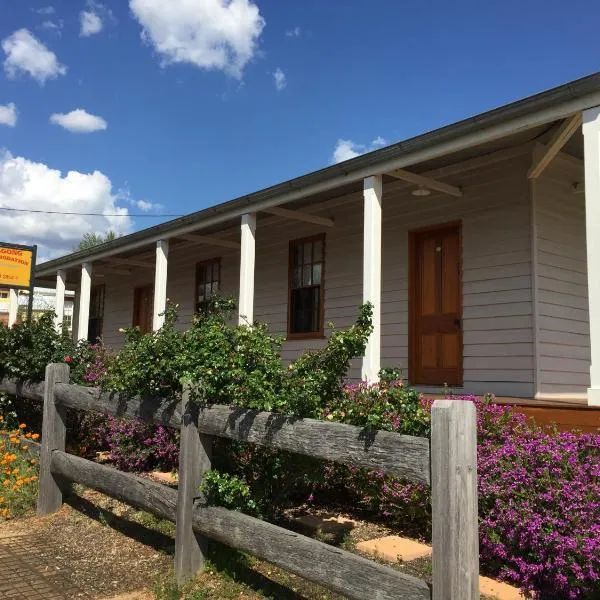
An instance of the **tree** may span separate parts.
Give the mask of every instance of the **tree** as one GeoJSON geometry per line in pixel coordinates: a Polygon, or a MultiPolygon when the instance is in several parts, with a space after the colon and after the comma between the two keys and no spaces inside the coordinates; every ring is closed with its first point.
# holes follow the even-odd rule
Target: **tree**
{"type": "Polygon", "coordinates": [[[86,232],[77,246],[73,247],[74,251],[78,251],[87,250],[99,245],[115,240],[118,236],[116,232],[112,230],[108,230],[104,235],[93,232],[86,232]]]}

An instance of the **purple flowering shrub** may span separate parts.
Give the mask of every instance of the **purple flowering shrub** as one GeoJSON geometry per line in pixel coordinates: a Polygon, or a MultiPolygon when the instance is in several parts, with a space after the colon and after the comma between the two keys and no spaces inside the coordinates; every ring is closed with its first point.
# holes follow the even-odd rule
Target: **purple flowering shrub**
{"type": "Polygon", "coordinates": [[[179,447],[178,442],[178,432],[160,425],[149,425],[137,420],[126,420],[108,416],[95,429],[95,434],[99,447],[106,448],[108,452],[108,458],[118,469],[126,471],[147,471],[155,469],[170,470],[177,468],[179,447]]]}
{"type": "MultiPolygon", "coordinates": [[[[559,599],[600,598],[600,435],[553,431],[536,427],[522,414],[513,411],[511,407],[494,404],[493,397],[451,396],[455,399],[474,402],[477,410],[479,493],[480,559],[482,570],[518,586],[531,597],[559,599]]],[[[430,487],[406,482],[379,472],[327,465],[325,480],[330,491],[332,486],[345,489],[350,502],[419,537],[431,537],[430,487]]],[[[421,405],[428,415],[433,401],[421,399],[421,405]]],[[[394,426],[393,420],[391,430],[402,431],[402,425],[394,426]]]]}
{"type": "Polygon", "coordinates": [[[480,521],[480,551],[482,564],[503,579],[517,583],[524,591],[535,592],[539,597],[566,598],[600,597],[600,434],[552,433],[536,428],[524,427],[509,433],[503,441],[483,439],[478,446],[480,521]]]}

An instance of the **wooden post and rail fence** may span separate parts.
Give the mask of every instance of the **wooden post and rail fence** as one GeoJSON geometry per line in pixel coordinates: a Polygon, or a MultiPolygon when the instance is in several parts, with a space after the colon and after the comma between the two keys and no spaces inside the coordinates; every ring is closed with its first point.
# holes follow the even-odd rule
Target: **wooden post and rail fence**
{"type": "Polygon", "coordinates": [[[354,600],[479,600],[479,569],[476,443],[476,418],[474,405],[468,401],[438,400],[433,404],[431,440],[326,421],[290,418],[272,413],[218,405],[199,407],[190,401],[186,391],[181,402],[155,398],[131,398],[69,383],[69,370],[66,364],[49,364],[44,383],[18,383],[7,379],[0,381],[0,392],[44,402],[40,460],[38,515],[49,514],[61,508],[66,482],[80,483],[143,510],[176,523],[175,570],[179,583],[189,579],[202,568],[209,538],[254,555],[354,600]],[[432,585],[392,568],[275,525],[232,510],[205,505],[198,490],[204,473],[211,468],[211,450],[213,437],[227,438],[390,474],[414,482],[432,485],[432,585]],[[181,429],[178,490],[65,452],[66,408],[135,419],[181,429]]]}

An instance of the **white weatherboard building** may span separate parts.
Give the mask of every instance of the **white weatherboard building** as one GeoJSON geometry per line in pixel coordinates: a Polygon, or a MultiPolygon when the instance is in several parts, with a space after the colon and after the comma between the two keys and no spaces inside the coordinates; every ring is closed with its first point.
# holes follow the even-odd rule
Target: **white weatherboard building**
{"type": "MultiPolygon", "coordinates": [[[[5,288],[0,289],[0,323],[10,326],[17,322],[18,318],[26,313],[28,305],[29,294],[29,290],[20,290],[5,288]]],[[[35,316],[46,312],[55,312],[57,297],[56,290],[52,288],[34,288],[33,313],[35,316]]],[[[75,293],[72,291],[66,291],[64,295],[63,318],[64,323],[69,331],[72,331],[73,312],[75,293]]]]}
{"type": "Polygon", "coordinates": [[[596,74],[494,110],[292,180],[86,250],[38,265],[36,277],[63,294],[65,288],[77,290],[76,335],[80,338],[102,336],[107,345],[117,347],[123,342],[117,329],[135,324],[146,330],[159,328],[167,296],[180,304],[183,328],[209,295],[217,291],[239,298],[240,322],[265,321],[275,333],[285,333],[284,358],[324,344],[330,319],[339,327],[351,324],[363,299],[375,304],[374,330],[364,359],[353,366],[351,376],[376,381],[380,366],[400,366],[411,383],[426,392],[439,393],[445,384],[465,393],[491,392],[507,397],[600,404],[600,74],[596,74]]]}

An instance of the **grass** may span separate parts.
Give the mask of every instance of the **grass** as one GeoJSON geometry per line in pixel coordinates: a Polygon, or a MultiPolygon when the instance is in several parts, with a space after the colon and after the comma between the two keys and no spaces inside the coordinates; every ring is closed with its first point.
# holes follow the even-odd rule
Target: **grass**
{"type": "Polygon", "coordinates": [[[36,439],[37,434],[25,433],[25,425],[20,425],[18,430],[12,432],[0,431],[0,520],[21,516],[31,511],[36,504],[38,485],[38,469],[37,458],[31,453],[26,441],[22,442],[19,436],[36,439]]]}
{"type": "Polygon", "coordinates": [[[231,600],[235,599],[254,600],[262,599],[283,600],[338,600],[342,598],[319,586],[302,579],[271,564],[217,543],[211,541],[204,571],[186,586],[177,586],[172,576],[156,583],[152,590],[158,600],[231,600]]]}

